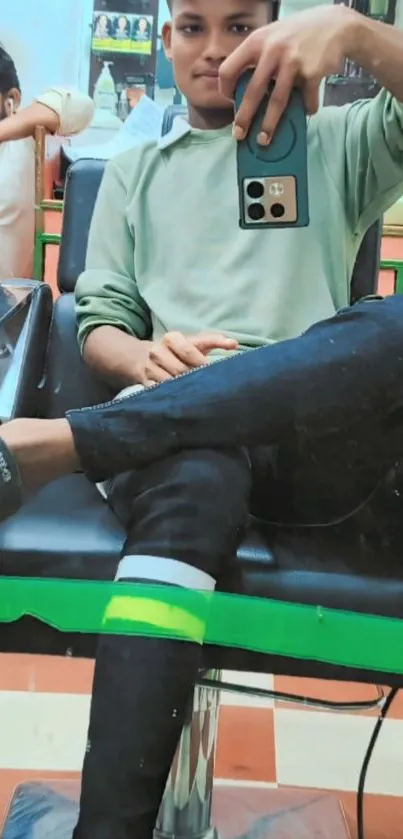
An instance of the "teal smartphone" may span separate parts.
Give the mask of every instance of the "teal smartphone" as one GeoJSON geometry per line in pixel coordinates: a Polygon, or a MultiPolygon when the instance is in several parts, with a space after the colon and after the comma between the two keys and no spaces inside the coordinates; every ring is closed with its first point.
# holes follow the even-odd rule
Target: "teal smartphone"
{"type": "MultiPolygon", "coordinates": [[[[240,213],[240,225],[243,229],[304,227],[309,224],[308,182],[307,167],[307,118],[302,92],[293,88],[287,108],[280,120],[269,146],[265,147],[258,144],[257,139],[274,84],[270,86],[255,116],[247,137],[237,144],[237,167],[240,213]]],[[[237,111],[253,73],[251,69],[240,77],[235,94],[235,106],[237,111]]]]}

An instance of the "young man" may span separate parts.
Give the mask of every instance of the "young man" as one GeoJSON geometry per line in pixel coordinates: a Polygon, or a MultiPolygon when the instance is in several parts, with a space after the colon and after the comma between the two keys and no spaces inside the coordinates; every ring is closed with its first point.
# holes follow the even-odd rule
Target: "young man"
{"type": "MultiPolygon", "coordinates": [[[[69,413],[67,421],[15,421],[0,432],[28,474],[42,470],[45,478],[77,466],[78,459],[93,481],[134,468],[114,481],[108,498],[127,527],[128,539],[116,579],[149,580],[210,591],[241,539],[250,507],[271,520],[324,524],[348,516],[367,499],[403,452],[403,426],[400,419],[403,396],[403,298],[363,302],[348,310],[351,271],[364,231],[403,191],[403,34],[339,5],[301,14],[268,26],[269,3],[254,0],[173,0],[173,22],[164,27],[164,40],[178,83],[189,102],[189,124],[176,122],[171,136],[121,156],[108,165],[93,218],[86,269],[77,286],[79,337],[86,362],[117,389],[137,384],[164,383],[98,408],[69,413]],[[309,120],[308,145],[311,224],[307,229],[276,231],[240,231],[236,175],[236,139],[243,135],[271,77],[277,82],[262,129],[261,143],[269,140],[294,83],[302,84],[310,114],[316,111],[320,79],[336,70],[343,56],[358,62],[386,88],[377,99],[334,110],[326,108],[309,120]],[[250,65],[257,70],[235,122],[231,100],[237,77],[250,65]],[[246,350],[206,367],[208,355],[224,355],[246,350]]],[[[199,645],[152,639],[103,636],[99,643],[76,839],[150,839],[200,661],[199,645]]]]}
{"type": "Polygon", "coordinates": [[[0,45],[0,281],[14,277],[32,278],[33,262],[35,206],[35,153],[33,136],[37,125],[42,125],[49,133],[67,136],[78,133],[88,126],[93,116],[93,104],[91,99],[78,91],[69,91],[59,88],[50,89],[40,96],[32,105],[20,110],[21,90],[16,68],[11,58],[0,45]]]}

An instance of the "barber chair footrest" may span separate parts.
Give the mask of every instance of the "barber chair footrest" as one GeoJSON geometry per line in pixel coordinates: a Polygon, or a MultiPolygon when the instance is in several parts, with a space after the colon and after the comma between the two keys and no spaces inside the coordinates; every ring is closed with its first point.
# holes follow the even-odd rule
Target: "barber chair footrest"
{"type": "Polygon", "coordinates": [[[79,785],[72,782],[54,782],[45,780],[41,782],[29,782],[21,784],[16,788],[6,815],[2,833],[2,839],[71,839],[78,815],[78,805],[79,785]]]}
{"type": "MultiPolygon", "coordinates": [[[[302,789],[280,789],[249,785],[243,787],[229,782],[216,784],[214,792],[213,817],[218,829],[211,828],[202,839],[218,839],[222,836],[228,839],[293,839],[311,839],[315,836],[320,836],[324,839],[351,839],[341,804],[335,796],[317,791],[306,791],[302,789]]],[[[78,810],[79,782],[66,781],[47,781],[29,782],[19,785],[14,793],[4,825],[2,839],[70,839],[77,820],[78,810]]],[[[191,823],[188,831],[194,836],[191,823]]],[[[156,837],[166,835],[157,832],[156,837]]]]}

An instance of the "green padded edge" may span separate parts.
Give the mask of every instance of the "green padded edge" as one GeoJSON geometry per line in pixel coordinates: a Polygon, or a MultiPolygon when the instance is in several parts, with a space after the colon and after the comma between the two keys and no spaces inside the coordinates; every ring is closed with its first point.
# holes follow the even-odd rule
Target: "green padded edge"
{"type": "Polygon", "coordinates": [[[0,581],[0,623],[11,623],[28,614],[62,632],[142,635],[195,641],[299,659],[310,659],[342,666],[403,674],[403,620],[298,604],[217,592],[213,594],[165,586],[68,580],[9,578],[2,577],[0,581]]]}

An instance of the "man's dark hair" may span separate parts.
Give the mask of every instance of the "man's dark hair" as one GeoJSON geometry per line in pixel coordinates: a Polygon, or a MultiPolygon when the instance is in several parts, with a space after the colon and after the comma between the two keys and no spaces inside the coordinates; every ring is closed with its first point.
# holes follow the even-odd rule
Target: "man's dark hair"
{"type": "MultiPolygon", "coordinates": [[[[172,11],[174,0],[167,0],[167,5],[170,12],[171,14],[172,12],[172,11]]],[[[268,7],[271,5],[272,0],[263,0],[261,1],[266,3],[268,7]]]]}
{"type": "Polygon", "coordinates": [[[14,88],[20,91],[21,90],[18,76],[14,62],[4,48],[0,44],[0,94],[4,95],[14,88]]]}

